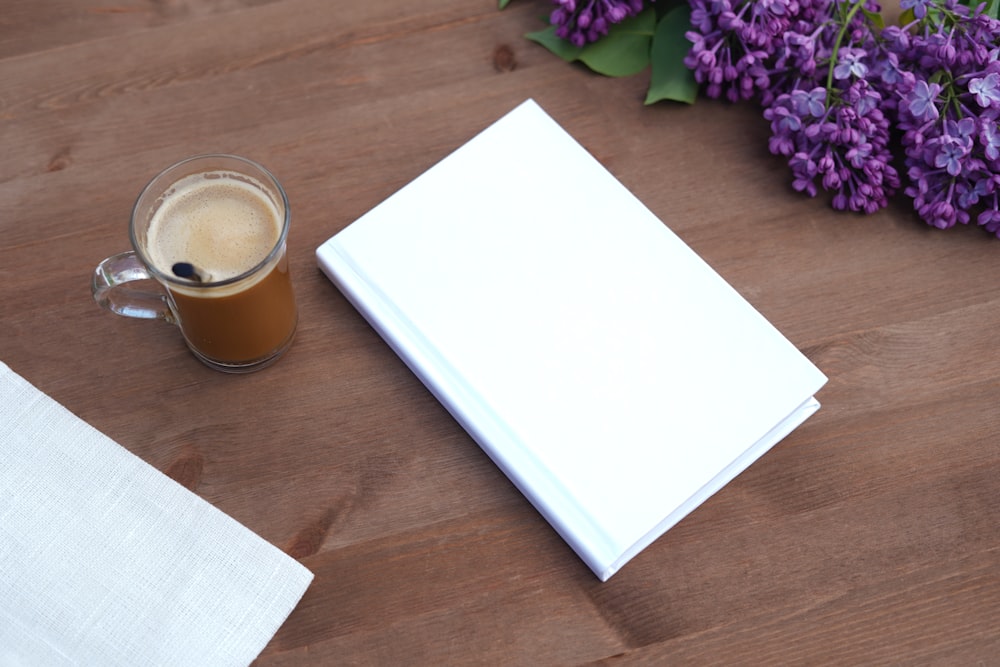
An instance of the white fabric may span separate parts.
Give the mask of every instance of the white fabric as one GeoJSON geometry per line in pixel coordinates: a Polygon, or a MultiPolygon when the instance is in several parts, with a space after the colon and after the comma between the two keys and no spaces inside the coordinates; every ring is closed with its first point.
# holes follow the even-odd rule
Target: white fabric
{"type": "Polygon", "coordinates": [[[247,665],[256,658],[299,601],[314,576],[306,568],[250,530],[112,441],[0,363],[0,666],[11,665],[247,665]]]}

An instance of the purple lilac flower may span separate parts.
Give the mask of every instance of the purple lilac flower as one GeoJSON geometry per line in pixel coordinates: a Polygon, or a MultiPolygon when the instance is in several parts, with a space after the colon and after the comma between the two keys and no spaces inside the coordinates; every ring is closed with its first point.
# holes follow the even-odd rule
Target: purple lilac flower
{"type": "MultiPolygon", "coordinates": [[[[770,152],[787,157],[794,189],[815,197],[821,189],[831,194],[833,208],[871,213],[887,205],[888,199],[900,185],[899,174],[891,164],[889,121],[882,109],[885,105],[881,92],[868,79],[876,63],[875,28],[857,4],[848,0],[800,0],[801,12],[786,30],[781,43],[783,48],[772,61],[771,86],[761,97],[765,118],[771,122],[772,135],[769,141],[770,152]]],[[[876,71],[874,79],[901,77],[896,60],[891,71],[876,71]]]]}
{"type": "Polygon", "coordinates": [[[815,196],[821,189],[830,193],[834,208],[870,212],[882,207],[900,183],[889,149],[890,123],[899,129],[908,183],[904,190],[925,222],[943,229],[976,216],[979,224],[1000,237],[1000,23],[953,0],[902,0],[902,9],[912,9],[912,24],[876,29],[869,14],[879,9],[871,0],[690,0],[692,28],[686,35],[693,45],[685,61],[708,97],[759,101],[772,130],[768,149],[788,159],[794,189],[815,196]]]}
{"type": "Polygon", "coordinates": [[[690,0],[692,30],[686,33],[686,37],[693,45],[683,63],[692,71],[697,82],[705,85],[705,94],[712,98],[725,98],[733,102],[753,99],[771,86],[768,61],[777,50],[787,28],[799,12],[801,0],[690,0]]]}
{"type": "Polygon", "coordinates": [[[910,115],[919,122],[930,122],[936,120],[939,116],[939,111],[937,107],[937,101],[942,87],[936,83],[928,83],[922,80],[916,80],[911,93],[906,99],[905,105],[910,115]]]}
{"type": "Polygon", "coordinates": [[[843,80],[851,77],[860,78],[864,78],[868,72],[868,67],[864,62],[868,55],[864,49],[847,47],[839,50],[837,63],[833,70],[833,77],[837,80],[843,80]]]}
{"type": "Polygon", "coordinates": [[[1000,74],[994,71],[987,74],[983,77],[970,78],[968,86],[969,92],[973,94],[978,104],[983,108],[988,108],[1000,101],[1000,74]]]}
{"type": "Polygon", "coordinates": [[[900,5],[902,10],[912,9],[916,18],[921,19],[926,16],[928,6],[933,6],[933,0],[901,0],[900,5]]]}
{"type": "Polygon", "coordinates": [[[987,208],[979,215],[978,222],[983,227],[989,232],[994,234],[1000,236],[1000,211],[997,210],[996,201],[996,195],[994,190],[994,199],[992,208],[987,208]]]}
{"type": "Polygon", "coordinates": [[[951,176],[957,176],[962,173],[964,159],[969,153],[968,149],[955,139],[947,137],[936,141],[936,145],[932,144],[928,148],[933,147],[931,154],[933,157],[934,166],[943,169],[951,176]]]}
{"type": "Polygon", "coordinates": [[[913,31],[905,38],[889,31],[886,48],[897,56],[898,61],[909,65],[912,73],[899,79],[891,93],[899,100],[895,110],[909,183],[904,192],[913,200],[915,210],[927,224],[943,229],[968,222],[975,216],[979,225],[1000,237],[1000,185],[1000,66],[996,44],[1000,43],[1000,23],[952,0],[936,0],[934,6],[944,19],[920,19],[907,27],[913,31]]]}
{"type": "Polygon", "coordinates": [[[984,148],[984,154],[988,161],[995,162],[1000,158],[1000,126],[996,123],[982,123],[979,138],[984,148]]]}
{"type": "Polygon", "coordinates": [[[576,46],[583,46],[588,43],[594,42],[606,35],[611,25],[619,23],[626,18],[637,14],[643,9],[643,0],[552,0],[557,7],[550,13],[550,23],[556,27],[556,36],[569,41],[576,46]]]}
{"type": "Polygon", "coordinates": [[[800,0],[800,12],[790,23],[783,36],[781,47],[772,60],[774,68],[770,74],[773,86],[761,96],[761,103],[767,107],[778,94],[796,88],[807,89],[820,85],[826,86],[828,77],[839,83],[833,88],[846,88],[853,79],[884,75],[882,70],[873,71],[880,63],[874,56],[876,44],[875,28],[861,8],[877,13],[880,7],[873,1],[859,0],[800,0]]]}
{"type": "Polygon", "coordinates": [[[891,164],[888,120],[878,107],[879,93],[870,87],[866,79],[857,79],[841,94],[841,100],[819,106],[811,103],[828,94],[824,86],[808,91],[797,90],[779,95],[763,114],[771,123],[773,135],[769,146],[773,153],[788,156],[793,188],[814,197],[820,188],[831,193],[833,208],[871,213],[886,206],[889,195],[899,187],[899,176],[891,164]],[[788,123],[788,117],[795,117],[796,123],[788,123]]]}

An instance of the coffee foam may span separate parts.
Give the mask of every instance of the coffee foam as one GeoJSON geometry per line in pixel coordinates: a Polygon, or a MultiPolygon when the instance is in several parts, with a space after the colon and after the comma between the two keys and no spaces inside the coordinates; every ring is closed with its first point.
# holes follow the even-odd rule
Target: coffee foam
{"type": "Polygon", "coordinates": [[[190,263],[206,274],[208,282],[216,282],[236,277],[252,269],[262,262],[278,242],[281,232],[281,212],[261,187],[243,177],[223,172],[208,172],[189,176],[179,181],[164,195],[149,224],[146,247],[150,261],[164,274],[172,275],[171,267],[178,262],[190,263]]]}

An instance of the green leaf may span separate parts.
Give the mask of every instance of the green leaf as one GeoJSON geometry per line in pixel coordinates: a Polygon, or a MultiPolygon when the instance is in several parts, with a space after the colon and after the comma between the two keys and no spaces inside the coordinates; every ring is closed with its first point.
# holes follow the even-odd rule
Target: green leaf
{"type": "Polygon", "coordinates": [[[669,100],[693,104],[697,98],[698,86],[693,74],[682,62],[690,49],[690,42],[683,36],[690,28],[690,6],[685,3],[670,10],[658,23],[652,40],[651,53],[652,68],[651,81],[645,101],[646,106],[662,100],[669,100]]]}
{"type": "Polygon", "coordinates": [[[638,14],[610,27],[608,33],[597,41],[583,47],[579,59],[591,69],[606,76],[621,77],[633,75],[645,69],[650,63],[650,48],[655,26],[655,8],[649,7],[638,14]]]}
{"type": "Polygon", "coordinates": [[[556,55],[567,61],[581,61],[592,70],[603,75],[614,77],[630,76],[644,70],[650,64],[650,46],[655,26],[655,10],[651,7],[638,14],[610,27],[609,32],[599,40],[581,47],[574,46],[568,41],[556,36],[554,26],[549,26],[545,29],[527,34],[527,38],[543,46],[556,55]]]}
{"type": "Polygon", "coordinates": [[[499,0],[498,4],[498,8],[501,10],[503,9],[509,4],[510,0],[499,0]]]}
{"type": "Polygon", "coordinates": [[[883,17],[880,13],[871,11],[862,7],[862,13],[866,16],[869,23],[880,31],[885,27],[883,17]]]}
{"type": "Polygon", "coordinates": [[[689,0],[655,0],[655,6],[657,10],[657,16],[658,20],[662,19],[665,15],[680,5],[689,5],[689,0]]]}
{"type": "Polygon", "coordinates": [[[540,44],[556,55],[567,61],[571,62],[579,59],[582,48],[574,46],[570,42],[559,37],[555,34],[556,28],[551,25],[545,29],[526,34],[525,37],[540,44]]]}

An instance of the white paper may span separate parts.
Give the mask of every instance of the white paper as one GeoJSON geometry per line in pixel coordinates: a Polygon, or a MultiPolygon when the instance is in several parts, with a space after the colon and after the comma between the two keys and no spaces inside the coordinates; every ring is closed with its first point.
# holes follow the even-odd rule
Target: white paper
{"type": "Polygon", "coordinates": [[[313,577],[307,569],[250,530],[119,446],[0,363],[0,665],[246,665],[255,659],[299,601],[313,577]]]}
{"type": "Polygon", "coordinates": [[[324,244],[317,251],[319,265],[602,580],[650,542],[777,441],[770,434],[789,431],[818,407],[812,396],[827,380],[820,371],[535,103],[527,101],[324,244]]]}

